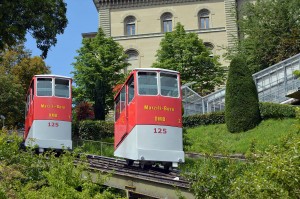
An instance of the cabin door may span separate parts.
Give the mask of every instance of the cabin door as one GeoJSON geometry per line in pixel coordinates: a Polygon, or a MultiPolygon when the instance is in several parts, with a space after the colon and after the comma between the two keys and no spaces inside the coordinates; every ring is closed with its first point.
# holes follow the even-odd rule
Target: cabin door
{"type": "Polygon", "coordinates": [[[126,118],[126,122],[127,126],[126,129],[127,133],[131,133],[130,132],[133,126],[135,121],[134,122],[135,116],[135,108],[132,102],[134,98],[135,94],[135,88],[134,75],[132,75],[129,79],[126,85],[127,89],[127,101],[126,118]]]}

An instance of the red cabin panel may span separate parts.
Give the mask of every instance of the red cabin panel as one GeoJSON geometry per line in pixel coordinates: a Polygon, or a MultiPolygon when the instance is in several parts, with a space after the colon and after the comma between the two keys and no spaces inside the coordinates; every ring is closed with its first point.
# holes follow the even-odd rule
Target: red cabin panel
{"type": "MultiPolygon", "coordinates": [[[[72,118],[72,106],[71,87],[72,81],[71,83],[71,78],[61,76],[49,75],[37,75],[33,77],[31,82],[30,87],[27,94],[26,105],[25,131],[24,135],[24,139],[26,139],[28,135],[30,129],[33,123],[33,121],[37,120],[62,121],[71,122],[72,118]],[[38,89],[37,82],[39,78],[43,79],[47,79],[51,80],[51,85],[50,89],[51,95],[47,96],[38,96],[37,91],[38,89]],[[57,92],[58,97],[54,94],[57,86],[59,87],[60,85],[52,85],[55,84],[56,80],[61,81],[65,81],[65,90],[67,89],[69,90],[65,92],[69,92],[67,96],[60,96],[61,93],[57,92]]],[[[55,126],[59,125],[58,122],[48,123],[47,125],[55,126]]]]}
{"type": "Polygon", "coordinates": [[[182,127],[182,123],[181,118],[182,118],[181,101],[179,98],[170,98],[159,96],[154,97],[152,96],[138,96],[138,102],[136,108],[138,110],[137,115],[137,119],[136,124],[150,125],[153,124],[171,126],[178,127],[182,127]]]}
{"type": "MultiPolygon", "coordinates": [[[[180,85],[179,78],[179,74],[174,71],[170,72],[170,71],[161,69],[159,70],[154,69],[150,70],[137,69],[132,71],[129,77],[119,91],[115,98],[115,139],[114,141],[115,149],[122,141],[132,130],[136,125],[156,125],[176,127],[182,128],[182,105],[180,85]],[[175,83],[177,83],[177,96],[170,96],[162,95],[163,90],[160,90],[161,82],[156,84],[159,91],[155,95],[139,94],[138,75],[139,72],[153,72],[158,74],[162,71],[163,74],[170,74],[176,77],[177,79],[175,83]],[[134,77],[134,96],[131,100],[129,96],[131,86],[130,80],[134,77]],[[126,93],[126,99],[123,99],[126,105],[121,107],[120,101],[122,97],[122,93],[126,93]]],[[[161,76],[157,75],[156,79],[161,76]]]]}
{"type": "Polygon", "coordinates": [[[35,109],[34,110],[34,120],[54,120],[67,121],[71,121],[71,106],[70,99],[61,98],[53,97],[36,97],[35,101],[34,102],[35,109]]]}

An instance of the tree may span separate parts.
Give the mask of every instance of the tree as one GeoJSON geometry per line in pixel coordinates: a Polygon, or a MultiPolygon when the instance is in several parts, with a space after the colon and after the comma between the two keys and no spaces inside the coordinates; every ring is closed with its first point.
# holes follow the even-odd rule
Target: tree
{"type": "Polygon", "coordinates": [[[23,88],[24,92],[25,95],[26,93],[28,88],[31,80],[34,75],[41,74],[49,74],[50,72],[50,67],[45,65],[46,64],[42,58],[37,56],[33,57],[31,57],[31,52],[28,50],[24,48],[24,43],[23,45],[22,43],[17,45],[10,48],[6,48],[1,52],[0,57],[0,73],[3,74],[9,74],[13,75],[17,82],[21,84],[23,88]]]}
{"type": "Polygon", "coordinates": [[[34,76],[32,75],[50,73],[49,67],[45,63],[41,57],[31,57],[31,52],[25,49],[23,44],[21,44],[8,49],[4,49],[4,51],[0,51],[0,88],[0,105],[1,103],[0,113],[7,117],[6,121],[7,125],[12,126],[19,126],[24,123],[24,118],[26,93],[28,89],[31,78],[34,76]]]}
{"type": "Polygon", "coordinates": [[[223,83],[225,75],[224,76],[224,71],[221,67],[216,56],[212,57],[210,56],[211,52],[205,47],[201,39],[194,33],[186,33],[183,26],[179,22],[176,27],[175,31],[166,33],[160,44],[160,48],[157,52],[157,62],[153,64],[153,67],[169,69],[179,71],[181,75],[181,79],[183,83],[190,82],[197,82],[193,86],[198,93],[204,94],[213,91],[215,87],[223,83]]]}
{"type": "Polygon", "coordinates": [[[16,45],[20,41],[24,41],[27,32],[29,32],[32,36],[36,40],[37,46],[42,52],[42,56],[45,58],[49,49],[53,45],[55,45],[57,41],[56,36],[58,34],[63,34],[64,30],[67,25],[66,10],[66,5],[63,0],[24,0],[22,1],[18,0],[14,1],[6,0],[2,0],[0,3],[0,50],[4,49],[6,45],[8,47],[16,45]]]}
{"type": "Polygon", "coordinates": [[[252,73],[257,72],[294,55],[300,53],[300,1],[298,0],[281,1],[277,0],[257,0],[255,4],[251,3],[245,4],[240,19],[238,23],[240,27],[240,35],[245,37],[238,43],[236,44],[229,54],[232,56],[237,53],[245,55],[246,58],[252,73]]]}
{"type": "Polygon", "coordinates": [[[80,100],[90,101],[94,103],[94,109],[95,119],[104,120],[108,110],[112,108],[113,102],[113,89],[119,80],[123,78],[123,74],[119,72],[128,65],[126,62],[126,57],[121,46],[110,37],[106,37],[102,29],[100,28],[95,38],[84,38],[82,44],[84,45],[77,51],[79,55],[75,57],[76,62],[73,63],[75,71],[73,71],[74,76],[74,80],[77,86],[76,90],[77,96],[77,101],[80,100]]]}
{"type": "Polygon", "coordinates": [[[12,72],[12,74],[16,76],[17,77],[19,82],[22,86],[25,92],[27,92],[29,85],[31,80],[34,75],[45,74],[49,74],[50,72],[50,67],[48,66],[46,66],[46,64],[42,58],[37,56],[33,57],[31,57],[23,58],[17,65],[13,67],[12,72]]]}
{"type": "Polygon", "coordinates": [[[24,122],[25,102],[25,97],[21,84],[15,83],[14,80],[13,76],[5,74],[0,74],[0,105],[1,103],[0,110],[0,114],[5,116],[6,117],[5,122],[5,126],[10,126],[14,127],[15,126],[19,126],[24,122]]]}
{"type": "Polygon", "coordinates": [[[258,96],[255,84],[251,75],[251,73],[246,64],[245,57],[235,57],[231,62],[229,68],[228,79],[226,84],[225,105],[225,119],[228,131],[233,132],[231,133],[250,130],[259,124],[261,120],[258,101],[258,96]]]}
{"type": "Polygon", "coordinates": [[[0,51],[0,72],[4,74],[10,74],[14,66],[21,62],[22,59],[25,58],[31,57],[31,52],[25,48],[23,43],[18,43],[17,45],[7,48],[7,47],[1,50],[0,51]]]}

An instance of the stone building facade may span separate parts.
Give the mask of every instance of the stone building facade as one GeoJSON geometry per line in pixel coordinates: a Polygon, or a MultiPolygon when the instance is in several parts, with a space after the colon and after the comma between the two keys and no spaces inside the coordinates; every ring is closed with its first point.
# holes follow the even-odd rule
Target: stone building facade
{"type": "MultiPolygon", "coordinates": [[[[220,62],[226,67],[228,64],[223,56],[226,52],[226,48],[234,43],[234,40],[238,38],[238,28],[236,22],[240,7],[247,0],[93,0],[99,15],[99,27],[102,27],[107,36],[110,36],[124,47],[125,53],[129,56],[128,61],[131,65],[128,70],[141,67],[151,67],[152,63],[156,60],[155,56],[161,40],[166,32],[174,30],[177,22],[181,23],[187,32],[194,32],[201,38],[206,46],[211,49],[212,54],[220,56],[220,62]]],[[[97,33],[83,33],[83,37],[92,37],[97,33]]]]}

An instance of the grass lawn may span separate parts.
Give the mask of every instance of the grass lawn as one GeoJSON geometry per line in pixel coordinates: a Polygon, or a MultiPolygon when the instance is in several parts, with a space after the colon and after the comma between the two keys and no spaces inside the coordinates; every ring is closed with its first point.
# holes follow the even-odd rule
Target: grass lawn
{"type": "Polygon", "coordinates": [[[253,129],[245,132],[237,133],[232,133],[228,132],[225,124],[203,126],[192,128],[187,129],[186,137],[191,145],[185,146],[185,151],[188,152],[204,153],[213,154],[246,154],[250,148],[254,146],[256,150],[263,150],[270,145],[277,145],[284,136],[291,134],[296,134],[300,135],[298,132],[298,128],[295,126],[298,121],[295,119],[284,119],[280,120],[271,119],[260,122],[260,125],[253,129]]]}
{"type": "Polygon", "coordinates": [[[114,149],[113,142],[113,138],[107,138],[100,141],[86,140],[74,140],[73,143],[73,147],[76,148],[80,147],[81,151],[81,152],[89,154],[100,155],[102,156],[113,157],[114,149]]]}

